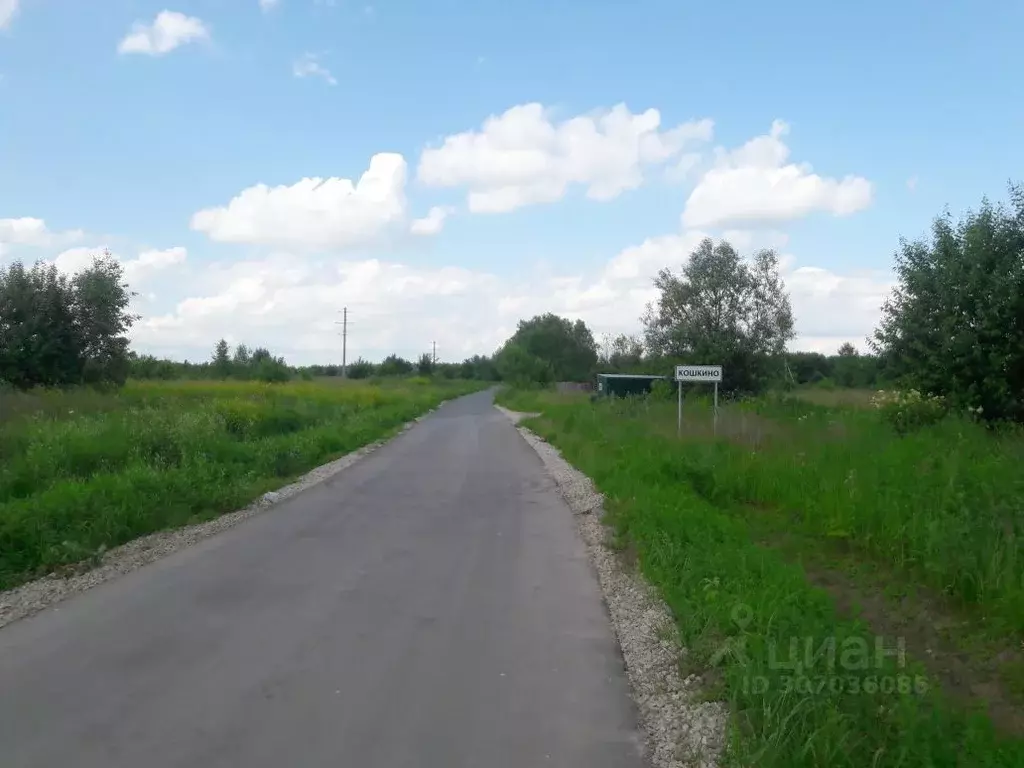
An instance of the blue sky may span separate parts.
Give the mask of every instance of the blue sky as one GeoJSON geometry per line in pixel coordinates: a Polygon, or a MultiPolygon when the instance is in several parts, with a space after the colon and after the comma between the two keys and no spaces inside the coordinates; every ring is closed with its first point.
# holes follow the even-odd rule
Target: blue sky
{"type": "Polygon", "coordinates": [[[803,347],[829,350],[870,333],[899,235],[920,236],[944,205],[958,213],[988,195],[999,200],[1024,165],[1024,101],[1017,97],[1023,64],[1024,4],[1013,2],[718,3],[534,1],[280,0],[263,9],[259,0],[103,0],[0,0],[0,57],[0,221],[11,221],[3,258],[53,259],[72,269],[85,250],[107,246],[130,267],[140,293],[138,348],[196,359],[219,338],[271,346],[297,363],[336,357],[332,310],[352,305],[354,355],[417,354],[437,339],[442,358],[494,350],[521,314],[548,309],[585,318],[600,333],[639,332],[637,319],[657,267],[680,265],[697,235],[730,233],[742,246],[775,245],[786,260],[803,347]],[[228,209],[230,201],[257,184],[289,188],[308,177],[358,180],[378,153],[400,154],[406,170],[389,197],[352,210],[347,200],[285,193],[256,210],[228,209]],[[537,121],[511,120],[480,148],[487,118],[528,103],[542,105],[542,123],[553,128],[621,106],[632,116],[657,109],[657,128],[571,150],[571,140],[537,145],[537,121]],[[153,26],[161,12],[172,12],[169,49],[159,51],[158,35],[118,52],[135,24],[153,26]],[[473,210],[469,195],[498,185],[513,197],[498,211],[473,210]],[[410,235],[411,223],[437,205],[446,211],[440,231],[410,235]],[[223,207],[221,234],[195,226],[194,213],[223,207]],[[660,135],[658,157],[630,166],[623,158],[660,135]],[[664,131],[703,120],[714,123],[673,144],[664,131]],[[723,156],[761,135],[766,155],[723,156]],[[476,151],[466,153],[444,139],[475,131],[476,151]],[[702,215],[681,218],[693,195],[705,202],[702,215]],[[613,191],[596,199],[586,192],[614,177],[613,191]],[[431,173],[420,173],[426,147],[435,151],[431,173]],[[621,258],[634,259],[632,270],[609,270],[621,258]],[[300,222],[283,235],[272,222],[300,222]]]}

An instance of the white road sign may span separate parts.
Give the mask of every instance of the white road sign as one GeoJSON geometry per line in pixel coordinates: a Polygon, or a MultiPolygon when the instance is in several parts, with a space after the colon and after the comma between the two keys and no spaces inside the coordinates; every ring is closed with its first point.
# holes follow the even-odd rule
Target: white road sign
{"type": "Polygon", "coordinates": [[[675,380],[681,382],[722,382],[722,366],[718,365],[680,365],[676,367],[675,380]]]}

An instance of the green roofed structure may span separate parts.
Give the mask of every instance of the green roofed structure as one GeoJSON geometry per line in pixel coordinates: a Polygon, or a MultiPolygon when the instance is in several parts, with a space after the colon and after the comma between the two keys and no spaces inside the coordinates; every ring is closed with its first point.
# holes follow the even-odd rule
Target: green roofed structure
{"type": "Polygon", "coordinates": [[[597,375],[597,387],[595,395],[599,397],[604,396],[613,396],[624,397],[624,396],[645,394],[650,392],[654,382],[659,380],[670,381],[670,377],[658,375],[632,374],[601,373],[597,375]]]}

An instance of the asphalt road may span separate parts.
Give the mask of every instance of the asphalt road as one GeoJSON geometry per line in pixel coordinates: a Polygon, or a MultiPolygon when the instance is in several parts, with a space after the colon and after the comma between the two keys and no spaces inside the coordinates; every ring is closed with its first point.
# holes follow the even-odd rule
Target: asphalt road
{"type": "Polygon", "coordinates": [[[332,479],[228,531],[0,630],[0,766],[21,768],[218,767],[491,768],[641,768],[640,741],[623,667],[590,565],[567,508],[535,453],[492,406],[489,392],[448,403],[407,433],[332,479]]]}

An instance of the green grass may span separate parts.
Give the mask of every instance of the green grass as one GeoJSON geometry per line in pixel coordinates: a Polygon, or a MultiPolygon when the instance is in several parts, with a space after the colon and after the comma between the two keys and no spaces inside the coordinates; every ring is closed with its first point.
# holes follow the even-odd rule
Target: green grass
{"type": "Polygon", "coordinates": [[[829,593],[813,587],[802,567],[776,548],[763,546],[764,518],[776,519],[823,551],[834,545],[936,589],[987,618],[993,629],[1016,634],[1021,628],[1022,565],[1019,553],[1024,443],[1017,434],[991,435],[972,423],[951,420],[900,439],[872,411],[823,408],[800,402],[731,406],[723,410],[715,431],[706,409],[688,401],[682,441],[675,436],[675,403],[588,401],[584,398],[506,392],[501,402],[518,410],[544,413],[526,424],[557,446],[605,492],[610,522],[637,553],[641,569],[662,594],[675,615],[689,668],[706,673],[730,704],[733,715],[730,753],[734,764],[788,768],[799,766],[1024,766],[1024,742],[999,735],[986,715],[969,709],[946,694],[920,659],[875,653],[876,641],[891,649],[898,638],[877,635],[864,621],[841,614],[829,593]],[[834,643],[837,653],[814,655],[834,643]]]}
{"type": "Polygon", "coordinates": [[[118,393],[102,394],[87,390],[0,394],[0,586],[5,588],[58,567],[94,558],[97,552],[160,529],[194,523],[240,507],[318,465],[382,437],[447,398],[481,388],[477,383],[414,380],[383,386],[305,383],[274,385],[243,382],[131,382],[118,393]]]}

